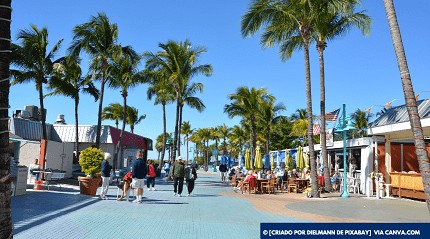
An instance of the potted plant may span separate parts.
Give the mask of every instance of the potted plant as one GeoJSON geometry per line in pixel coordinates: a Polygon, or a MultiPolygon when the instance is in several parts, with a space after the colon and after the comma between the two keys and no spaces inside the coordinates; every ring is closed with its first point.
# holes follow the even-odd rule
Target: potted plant
{"type": "Polygon", "coordinates": [[[101,171],[101,164],[104,158],[104,153],[100,149],[96,148],[87,148],[80,153],[80,158],[79,163],[83,171],[86,175],[86,177],[78,177],[80,188],[80,193],[86,195],[95,196],[97,191],[98,186],[101,181],[100,173],[101,171]],[[96,174],[100,174],[97,177],[96,174]]]}

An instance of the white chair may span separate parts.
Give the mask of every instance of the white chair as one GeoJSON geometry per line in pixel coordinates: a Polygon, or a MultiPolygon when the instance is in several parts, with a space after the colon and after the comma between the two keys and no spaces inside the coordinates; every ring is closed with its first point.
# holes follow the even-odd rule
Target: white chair
{"type": "Polygon", "coordinates": [[[348,190],[348,192],[351,192],[352,189],[352,193],[359,193],[359,180],[356,178],[350,177],[352,178],[348,178],[347,182],[348,182],[347,186],[348,190]]]}

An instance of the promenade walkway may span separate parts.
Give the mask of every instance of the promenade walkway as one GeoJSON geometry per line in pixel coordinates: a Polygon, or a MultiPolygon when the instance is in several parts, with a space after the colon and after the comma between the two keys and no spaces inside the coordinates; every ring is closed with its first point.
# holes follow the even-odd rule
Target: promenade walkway
{"type": "Polygon", "coordinates": [[[186,187],[184,187],[183,197],[173,196],[173,185],[160,180],[156,182],[156,191],[145,191],[142,205],[124,201],[120,202],[116,201],[117,186],[111,186],[108,194],[110,200],[101,200],[97,197],[91,197],[80,195],[78,190],[71,188],[65,188],[61,191],[28,191],[26,195],[14,197],[12,201],[12,208],[14,227],[14,238],[80,238],[153,238],[188,238],[255,238],[259,238],[260,228],[260,222],[304,222],[309,221],[259,211],[254,208],[252,203],[246,200],[222,195],[231,192],[231,188],[225,183],[219,182],[219,178],[213,174],[200,172],[192,197],[186,197],[186,187]]]}
{"type": "Polygon", "coordinates": [[[261,222],[426,222],[430,222],[430,216],[425,203],[410,200],[388,199],[378,200],[352,194],[348,199],[341,198],[336,194],[324,194],[322,199],[308,199],[303,194],[287,193],[249,195],[233,192],[229,184],[220,182],[218,174],[200,172],[192,197],[186,197],[186,186],[181,197],[173,196],[173,183],[157,180],[156,191],[145,191],[142,205],[124,201],[116,202],[117,186],[111,186],[109,192],[109,200],[102,200],[97,197],[81,196],[77,187],[65,187],[60,191],[38,191],[28,190],[27,194],[12,198],[12,208],[14,227],[14,238],[126,238],[130,239],[137,238],[205,238],[259,238],[261,222]]]}

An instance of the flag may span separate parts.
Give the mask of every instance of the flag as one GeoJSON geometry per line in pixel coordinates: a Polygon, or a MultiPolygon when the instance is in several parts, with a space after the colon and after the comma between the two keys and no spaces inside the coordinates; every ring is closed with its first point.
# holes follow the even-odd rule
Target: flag
{"type": "Polygon", "coordinates": [[[328,121],[336,121],[338,117],[340,110],[340,108],[336,110],[328,113],[325,115],[325,119],[328,121]]]}
{"type": "Polygon", "coordinates": [[[320,134],[320,124],[317,122],[313,124],[313,134],[316,135],[320,134]]]}

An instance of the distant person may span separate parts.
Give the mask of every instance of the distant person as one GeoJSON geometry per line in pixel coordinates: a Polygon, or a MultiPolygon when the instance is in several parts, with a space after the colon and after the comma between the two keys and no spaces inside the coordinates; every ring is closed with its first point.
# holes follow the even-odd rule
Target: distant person
{"type": "Polygon", "coordinates": [[[266,179],[270,179],[274,177],[271,170],[269,169],[266,173],[265,177],[266,179]]]}
{"type": "Polygon", "coordinates": [[[112,167],[109,162],[111,159],[111,154],[109,153],[104,153],[104,159],[102,162],[101,166],[101,170],[102,186],[100,196],[101,199],[106,200],[108,199],[107,196],[106,197],[109,188],[110,178],[110,174],[112,167]]]}
{"type": "Polygon", "coordinates": [[[181,195],[183,188],[183,183],[185,175],[185,166],[182,160],[181,156],[178,156],[172,167],[172,174],[174,182],[174,196],[178,194],[179,197],[181,197],[181,195]]]}
{"type": "Polygon", "coordinates": [[[170,167],[170,163],[168,162],[166,162],[164,166],[164,169],[166,173],[166,177],[170,176],[169,175],[170,167]]]}
{"type": "Polygon", "coordinates": [[[132,167],[132,187],[136,189],[136,200],[133,201],[133,203],[142,203],[143,190],[144,186],[144,179],[147,174],[147,167],[146,160],[142,159],[143,155],[141,151],[140,151],[136,154],[136,158],[133,162],[132,167]]]}
{"type": "Polygon", "coordinates": [[[127,202],[129,197],[129,192],[132,181],[132,171],[130,171],[124,175],[123,180],[122,195],[116,200],[118,201],[122,201],[123,198],[126,198],[127,202]]]}
{"type": "Polygon", "coordinates": [[[278,168],[275,174],[276,178],[278,178],[278,187],[280,188],[282,184],[283,180],[284,172],[285,171],[280,168],[278,168]]]}
{"type": "Polygon", "coordinates": [[[41,173],[37,172],[33,172],[36,171],[37,171],[41,170],[41,166],[38,164],[38,160],[37,158],[35,159],[34,160],[33,164],[30,164],[29,169],[30,173],[33,175],[35,175],[35,180],[39,180],[39,174],[41,173]]]}
{"type": "Polygon", "coordinates": [[[228,179],[231,180],[233,176],[234,174],[235,176],[236,172],[235,168],[231,168],[229,174],[228,175],[228,179]]]}
{"type": "Polygon", "coordinates": [[[153,164],[153,160],[148,160],[147,180],[147,189],[149,190],[153,189],[151,190],[155,191],[155,179],[156,175],[155,168],[153,164]],[[150,187],[151,185],[151,189],[150,187]]]}
{"type": "Polygon", "coordinates": [[[226,164],[224,161],[219,167],[220,175],[221,173],[221,178],[222,182],[225,182],[227,174],[228,169],[226,164]]]}
{"type": "Polygon", "coordinates": [[[299,174],[298,174],[296,169],[293,169],[291,175],[292,178],[299,178],[299,174]]]}
{"type": "Polygon", "coordinates": [[[188,194],[187,196],[191,196],[191,194],[194,188],[195,182],[196,178],[197,180],[197,175],[195,167],[193,167],[190,161],[187,165],[187,166],[185,169],[185,178],[187,186],[188,194]]]}

